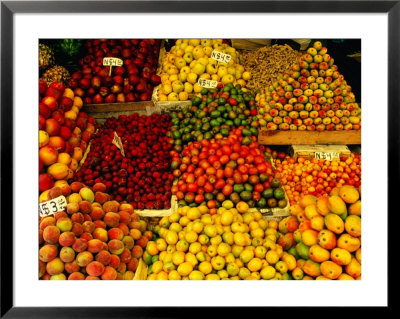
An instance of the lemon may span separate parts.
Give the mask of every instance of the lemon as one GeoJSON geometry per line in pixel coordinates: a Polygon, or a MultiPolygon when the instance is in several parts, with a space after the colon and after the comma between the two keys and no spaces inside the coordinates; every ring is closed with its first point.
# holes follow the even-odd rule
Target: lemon
{"type": "Polygon", "coordinates": [[[180,263],[177,269],[179,275],[183,276],[187,276],[193,271],[193,267],[191,263],[187,262],[180,263]]]}
{"type": "Polygon", "coordinates": [[[275,278],[274,277],[276,273],[276,269],[274,267],[270,266],[265,266],[260,272],[261,278],[265,280],[269,280],[273,278],[275,278]]]}

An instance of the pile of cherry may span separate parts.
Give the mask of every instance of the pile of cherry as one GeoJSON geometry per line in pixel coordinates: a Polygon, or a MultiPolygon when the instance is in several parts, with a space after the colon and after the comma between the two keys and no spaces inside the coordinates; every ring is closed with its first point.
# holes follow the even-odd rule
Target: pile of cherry
{"type": "Polygon", "coordinates": [[[109,118],[93,137],[87,157],[80,170],[75,174],[74,179],[89,186],[101,182],[106,185],[108,193],[118,202],[126,201],[132,205],[134,209],[169,209],[171,204],[171,188],[174,177],[170,170],[171,160],[170,150],[172,146],[166,134],[171,125],[171,120],[169,115],[154,114],[149,116],[135,114],[129,115],[121,115],[117,118],[113,117],[109,118]],[[118,147],[113,142],[115,133],[121,139],[124,155],[118,147]]]}

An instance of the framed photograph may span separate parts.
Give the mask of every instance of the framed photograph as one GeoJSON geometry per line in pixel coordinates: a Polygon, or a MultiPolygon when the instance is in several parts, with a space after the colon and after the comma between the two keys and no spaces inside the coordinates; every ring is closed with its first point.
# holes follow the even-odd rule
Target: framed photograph
{"type": "MultiPolygon", "coordinates": [[[[395,213],[396,183],[399,178],[399,93],[399,56],[400,2],[396,1],[1,1],[1,143],[0,252],[1,318],[95,318],[174,317],[189,307],[213,307],[213,312],[228,308],[257,307],[270,307],[272,312],[284,306],[304,312],[311,307],[329,307],[331,311],[342,311],[341,307],[378,307],[383,310],[389,310],[389,224],[389,212],[395,213]],[[39,187],[38,166],[40,165],[38,147],[38,104],[42,96],[38,95],[39,61],[38,45],[49,39],[57,40],[68,39],[141,39],[175,40],[180,39],[228,39],[240,46],[239,39],[252,39],[251,45],[265,45],[264,40],[279,39],[293,42],[298,50],[305,52],[314,38],[316,49],[320,50],[317,39],[334,39],[338,45],[351,38],[362,45],[355,58],[361,59],[361,82],[353,85],[358,88],[362,105],[362,187],[363,197],[362,242],[363,252],[362,275],[342,281],[250,280],[199,281],[185,280],[107,280],[101,281],[75,280],[40,280],[38,238],[44,234],[39,232],[37,214],[39,187]]],[[[213,51],[213,58],[220,63],[229,63],[231,55],[213,51]]],[[[110,73],[120,66],[121,60],[108,57],[106,63],[110,73]]],[[[212,76],[202,79],[201,84],[206,91],[215,89],[212,76]]],[[[115,129],[114,146],[123,150],[123,145],[115,129]]],[[[76,43],[68,42],[68,50],[75,50],[76,43]]],[[[45,213],[51,206],[39,208],[39,213],[45,213]]],[[[150,112],[144,102],[142,113],[150,112]]],[[[325,159],[327,154],[318,153],[325,159]]],[[[294,279],[288,275],[285,279],[294,279]]]]}

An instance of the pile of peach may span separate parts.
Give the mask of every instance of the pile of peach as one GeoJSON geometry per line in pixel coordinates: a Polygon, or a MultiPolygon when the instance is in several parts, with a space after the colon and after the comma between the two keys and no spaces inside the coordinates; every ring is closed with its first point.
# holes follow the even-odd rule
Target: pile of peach
{"type": "Polygon", "coordinates": [[[42,193],[39,198],[40,202],[53,199],[62,195],[66,196],[67,204],[66,210],[39,219],[39,279],[46,280],[132,280],[148,241],[153,237],[153,233],[147,229],[147,223],[139,217],[130,204],[116,202],[105,192],[106,186],[101,183],[95,184],[91,189],[78,182],[74,182],[70,185],[65,184],[61,187],[54,187],[42,193]]]}
{"type": "Polygon", "coordinates": [[[329,194],[334,187],[340,187],[343,185],[352,185],[358,188],[361,184],[361,155],[353,153],[348,157],[334,158],[331,162],[323,159],[307,159],[303,157],[298,157],[297,160],[291,157],[287,156],[283,159],[275,159],[275,177],[279,178],[292,205],[299,201],[300,197],[308,194],[317,196],[325,194],[329,194]]]}

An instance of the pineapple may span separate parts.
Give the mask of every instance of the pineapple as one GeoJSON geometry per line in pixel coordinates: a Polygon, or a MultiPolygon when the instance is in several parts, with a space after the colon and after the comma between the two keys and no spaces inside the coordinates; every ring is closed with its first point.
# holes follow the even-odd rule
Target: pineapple
{"type": "Polygon", "coordinates": [[[56,65],[51,68],[45,71],[42,77],[46,82],[49,86],[52,82],[58,81],[62,83],[67,84],[70,78],[70,74],[68,70],[64,67],[59,65],[56,65]]]}
{"type": "Polygon", "coordinates": [[[54,53],[52,49],[48,46],[44,44],[39,43],[39,69],[42,70],[48,69],[50,67],[54,65],[55,61],[54,53]]]}

